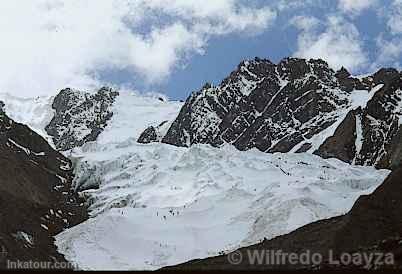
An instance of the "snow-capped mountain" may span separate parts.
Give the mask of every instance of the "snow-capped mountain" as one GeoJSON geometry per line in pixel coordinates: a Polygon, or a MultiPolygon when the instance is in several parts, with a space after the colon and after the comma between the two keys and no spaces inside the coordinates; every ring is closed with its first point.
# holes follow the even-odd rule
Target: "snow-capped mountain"
{"type": "Polygon", "coordinates": [[[369,77],[351,77],[345,69],[335,72],[323,61],[288,58],[276,65],[266,60],[258,59],[242,62],[237,69],[217,87],[206,85],[198,92],[193,93],[185,103],[170,101],[159,95],[142,95],[127,91],[117,91],[107,88],[90,93],[71,89],[64,89],[55,97],[22,99],[0,94],[1,108],[11,117],[26,124],[47,139],[52,146],[63,152],[74,164],[74,189],[86,197],[89,207],[90,219],[58,235],[56,242],[61,253],[84,269],[155,269],[197,258],[204,258],[287,233],[308,223],[346,213],[360,195],[371,193],[387,176],[389,170],[378,170],[373,167],[390,167],[400,156],[401,81],[400,73],[394,70],[382,70],[369,77]],[[356,166],[348,163],[368,166],[356,166]]]}
{"type": "Polygon", "coordinates": [[[382,69],[372,75],[364,77],[352,77],[345,68],[335,72],[323,60],[308,60],[292,58],[284,59],[276,65],[269,61],[256,58],[255,60],[242,62],[234,72],[219,85],[215,87],[208,84],[190,96],[163,138],[158,138],[153,126],[145,131],[140,141],[146,142],[161,140],[165,143],[187,147],[198,142],[219,146],[227,142],[242,150],[254,148],[267,152],[307,152],[316,154],[326,158],[335,157],[347,162],[362,165],[373,165],[383,168],[389,168],[401,159],[402,155],[398,146],[402,140],[401,120],[402,114],[402,74],[394,69],[382,69]]]}
{"type": "Polygon", "coordinates": [[[56,96],[29,98],[20,98],[4,93],[0,93],[0,107],[13,119],[27,125],[43,137],[47,139],[51,145],[61,151],[66,151],[95,140],[99,143],[122,142],[130,138],[137,138],[144,129],[154,124],[164,121],[174,121],[183,103],[169,100],[161,94],[155,94],[139,95],[134,92],[121,90],[117,91],[104,87],[98,90],[89,92],[67,88],[60,91],[56,96]]]}

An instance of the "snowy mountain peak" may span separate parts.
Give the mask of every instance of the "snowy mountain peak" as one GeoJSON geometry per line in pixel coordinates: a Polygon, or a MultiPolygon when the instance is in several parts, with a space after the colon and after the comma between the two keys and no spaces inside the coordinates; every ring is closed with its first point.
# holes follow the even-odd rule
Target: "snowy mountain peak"
{"type": "Polygon", "coordinates": [[[166,96],[159,94],[142,94],[127,90],[116,91],[110,88],[104,87],[98,90],[88,92],[70,88],[63,89],[55,97],[20,98],[4,93],[0,93],[0,101],[5,112],[15,120],[24,123],[43,137],[54,147],[62,151],[81,146],[85,143],[92,142],[96,140],[101,143],[116,142],[122,142],[131,138],[136,140],[144,129],[152,125],[159,124],[163,121],[171,121],[164,125],[162,136],[166,133],[167,128],[177,115],[183,103],[168,100],[166,96]]]}
{"type": "MultiPolygon", "coordinates": [[[[324,60],[314,59],[285,58],[276,65],[268,60],[256,58],[257,59],[244,61],[218,86],[207,86],[190,96],[163,138],[144,138],[143,142],[158,141],[178,146],[189,146],[200,143],[218,146],[228,143],[241,150],[256,148],[265,152],[308,152],[318,154],[324,157],[336,157],[351,163],[374,165],[384,167],[390,167],[393,157],[389,151],[390,144],[394,142],[400,125],[394,126],[391,130],[383,129],[374,129],[365,118],[363,118],[363,129],[359,128],[361,121],[355,118],[351,120],[348,114],[360,107],[364,117],[371,113],[369,117],[381,120],[385,125],[400,120],[400,105],[401,75],[396,69],[382,69],[370,76],[360,78],[353,77],[344,67],[335,73],[324,60]],[[338,126],[346,126],[357,129],[350,134],[347,147],[343,141],[339,141],[336,150],[326,151],[330,136],[343,131],[338,126]],[[357,155],[372,146],[376,142],[375,150],[384,149],[363,155],[357,155]],[[342,156],[344,150],[352,150],[350,158],[342,156]],[[360,131],[366,140],[361,140],[360,131]],[[379,138],[381,132],[385,134],[383,138],[379,138]],[[374,113],[382,110],[382,113],[374,113]]],[[[337,140],[341,137],[336,137],[331,140],[337,140]]]]}
{"type": "Polygon", "coordinates": [[[302,123],[305,123],[319,115],[323,116],[339,107],[348,105],[347,92],[340,89],[334,72],[323,60],[308,60],[293,58],[286,58],[276,65],[269,61],[260,59],[242,62],[235,71],[218,86],[210,89],[203,89],[193,94],[188,100],[177,120],[173,124],[163,141],[175,145],[187,146],[196,143],[209,143],[215,145],[219,145],[225,142],[233,144],[241,150],[256,147],[264,151],[282,151],[288,149],[274,146],[287,135],[292,135],[302,123]],[[267,132],[269,127],[272,132],[267,132]]]}
{"type": "Polygon", "coordinates": [[[200,143],[218,146],[228,143],[241,150],[256,148],[265,152],[306,152],[313,153],[326,157],[336,157],[347,162],[389,168],[398,156],[388,152],[398,144],[400,134],[401,112],[401,74],[395,69],[385,67],[372,75],[361,77],[354,77],[344,67],[337,71],[332,70],[325,61],[313,59],[286,58],[275,64],[266,59],[255,58],[241,62],[233,72],[217,86],[207,84],[188,98],[185,104],[127,92],[118,92],[106,87],[91,93],[68,88],[61,91],[55,97],[20,99],[10,95],[0,94],[0,100],[5,103],[4,109],[13,119],[26,123],[43,136],[59,150],[68,150],[96,140],[103,142],[110,140],[120,141],[134,138],[143,143],[162,142],[179,146],[189,146],[200,143]],[[344,128],[351,129],[346,139],[339,134],[345,134],[344,128]],[[135,116],[136,122],[131,121],[135,116]]]}

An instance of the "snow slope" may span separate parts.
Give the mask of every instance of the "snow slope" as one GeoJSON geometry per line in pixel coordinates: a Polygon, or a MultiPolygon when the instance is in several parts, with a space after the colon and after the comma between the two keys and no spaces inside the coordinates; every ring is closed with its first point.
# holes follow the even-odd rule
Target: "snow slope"
{"type": "Polygon", "coordinates": [[[97,142],[101,144],[113,143],[117,143],[125,141],[130,138],[138,138],[141,133],[149,126],[155,126],[164,121],[171,121],[175,119],[183,104],[183,103],[175,101],[170,101],[158,94],[151,94],[147,96],[140,95],[131,91],[119,91],[120,95],[117,97],[112,109],[113,115],[111,120],[108,124],[103,133],[98,137],[97,142]]]}
{"type": "Polygon", "coordinates": [[[45,128],[49,123],[53,117],[54,113],[51,106],[53,101],[53,97],[20,98],[6,93],[0,93],[0,101],[3,101],[5,104],[5,111],[13,120],[27,125],[33,130],[39,134],[46,139],[50,143],[52,143],[50,137],[46,134],[45,128]]]}
{"type": "Polygon", "coordinates": [[[81,158],[76,168],[76,186],[81,187],[87,184],[98,184],[100,189],[83,191],[90,199],[92,218],[85,222],[58,235],[56,243],[64,255],[83,269],[96,269],[123,270],[127,269],[150,270],[195,259],[216,255],[221,252],[258,242],[265,237],[270,238],[289,232],[305,224],[347,212],[359,195],[371,193],[382,181],[389,172],[367,167],[355,167],[334,159],[328,160],[309,154],[269,154],[254,150],[241,152],[229,145],[219,149],[206,145],[195,145],[190,148],[181,148],[158,143],[143,145],[132,140],[124,143],[114,144],[87,144],[82,149],[74,151],[74,156],[81,158]]]}

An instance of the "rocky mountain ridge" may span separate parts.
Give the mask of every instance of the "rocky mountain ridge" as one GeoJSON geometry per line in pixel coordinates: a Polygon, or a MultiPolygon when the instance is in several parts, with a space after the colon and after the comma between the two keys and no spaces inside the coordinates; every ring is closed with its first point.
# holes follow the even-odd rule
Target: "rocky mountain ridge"
{"type": "MultiPolygon", "coordinates": [[[[145,129],[138,139],[140,143],[158,142],[187,147],[193,144],[208,144],[219,147],[226,143],[231,144],[241,151],[256,148],[265,152],[309,152],[328,158],[334,157],[351,164],[372,165],[381,168],[393,168],[401,161],[402,155],[400,144],[402,140],[402,74],[394,69],[382,69],[372,75],[361,77],[354,77],[344,68],[336,72],[323,60],[287,58],[275,64],[265,59],[256,59],[249,61],[244,61],[218,87],[207,84],[199,91],[193,93],[186,101],[175,120],[169,121],[161,120],[145,129]]],[[[103,88],[93,94],[67,88],[51,99],[51,120],[45,123],[45,132],[52,140],[58,150],[65,151],[96,140],[113,116],[113,107],[120,94],[109,88],[103,88]]]]}
{"type": "Polygon", "coordinates": [[[324,60],[287,58],[276,64],[264,59],[257,59],[243,62],[221,84],[215,87],[207,83],[200,91],[192,93],[163,138],[156,138],[156,131],[149,127],[140,138],[140,142],[161,141],[168,144],[187,147],[197,143],[203,143],[219,146],[225,143],[230,143],[240,150],[255,148],[267,152],[307,152],[314,153],[326,158],[335,157],[347,162],[362,165],[372,165],[382,168],[390,168],[400,161],[401,155],[399,144],[401,140],[402,102],[402,74],[394,69],[382,69],[372,75],[363,77],[354,77],[344,68],[338,71],[333,71],[324,60]],[[150,139],[146,134],[153,134],[150,139]]]}

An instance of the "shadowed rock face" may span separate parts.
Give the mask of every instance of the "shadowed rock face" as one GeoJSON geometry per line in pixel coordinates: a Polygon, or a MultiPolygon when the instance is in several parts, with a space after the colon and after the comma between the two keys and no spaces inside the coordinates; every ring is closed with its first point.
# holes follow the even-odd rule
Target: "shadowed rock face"
{"type": "Polygon", "coordinates": [[[312,253],[320,253],[323,257],[322,263],[314,266],[309,264],[292,264],[288,263],[272,265],[264,264],[252,264],[246,259],[237,265],[229,263],[230,254],[201,260],[196,260],[169,268],[177,270],[243,270],[293,269],[308,268],[344,268],[348,269],[359,268],[402,268],[402,219],[400,213],[402,209],[402,168],[400,167],[391,173],[381,186],[370,195],[360,197],[349,213],[345,215],[312,223],[286,235],[269,240],[265,240],[259,244],[239,249],[237,252],[241,253],[243,258],[247,258],[249,252],[256,250],[265,250],[276,251],[281,250],[288,253],[304,254],[308,251],[312,253]],[[374,261],[367,265],[358,263],[347,265],[337,265],[332,263],[339,260],[340,254],[345,253],[353,254],[357,252],[371,254],[380,252],[394,254],[395,265],[377,265],[374,261]],[[332,250],[334,260],[330,260],[330,250],[332,250]]]}
{"type": "Polygon", "coordinates": [[[95,141],[98,136],[102,132],[113,115],[111,108],[115,100],[119,93],[111,90],[110,88],[102,88],[97,93],[92,94],[67,88],[61,91],[55,98],[52,107],[55,111],[55,115],[51,121],[46,127],[46,132],[53,137],[53,141],[57,149],[63,151],[80,146],[87,142],[95,141]]]}
{"type": "MultiPolygon", "coordinates": [[[[255,60],[242,62],[235,71],[218,86],[214,87],[208,84],[190,96],[161,142],[179,146],[190,146],[197,143],[202,143],[219,146],[225,143],[230,143],[240,150],[255,148],[265,152],[308,152],[317,154],[323,157],[335,157],[347,162],[362,165],[373,165],[383,168],[390,168],[394,157],[394,149],[402,115],[402,75],[395,69],[382,69],[373,75],[363,78],[355,78],[344,68],[335,72],[323,60],[308,60],[293,58],[284,59],[278,64],[274,64],[270,61],[256,58],[255,60]],[[353,98],[355,89],[367,92],[368,97],[372,97],[365,107],[354,106],[353,98]],[[324,132],[335,126],[329,135],[324,132]],[[324,137],[317,138],[321,133],[324,137]]],[[[148,135],[153,129],[147,129],[148,135]]]]}
{"type": "Polygon", "coordinates": [[[24,125],[15,122],[0,110],[0,209],[0,269],[5,268],[7,260],[38,261],[46,261],[50,262],[59,261],[64,262],[65,258],[57,252],[53,237],[64,229],[79,223],[87,218],[86,210],[75,193],[71,190],[72,172],[72,163],[61,154],[52,149],[44,139],[24,125]]]}
{"type": "Polygon", "coordinates": [[[327,138],[323,144],[319,148],[315,153],[319,155],[324,158],[337,158],[345,162],[352,163],[355,157],[357,151],[356,142],[357,135],[356,130],[356,120],[361,118],[362,111],[360,107],[358,109],[350,111],[342,122],[337,128],[333,136],[327,138]]]}
{"type": "Polygon", "coordinates": [[[207,143],[218,146],[224,143],[231,143],[241,150],[245,150],[255,147],[263,151],[275,152],[279,151],[284,152],[288,151],[303,140],[307,136],[311,136],[335,122],[334,111],[340,107],[346,107],[348,93],[339,89],[339,84],[334,76],[335,72],[330,69],[326,63],[320,60],[308,60],[288,58],[276,65],[267,60],[258,59],[241,63],[235,71],[217,87],[206,86],[200,91],[193,94],[187,101],[179,115],[162,141],[171,144],[181,146],[188,146],[195,143],[207,143]]]}
{"type": "Polygon", "coordinates": [[[315,153],[323,157],[336,157],[347,162],[362,165],[373,165],[380,168],[393,168],[396,164],[393,162],[400,158],[401,138],[402,104],[402,77],[400,73],[393,69],[382,69],[372,76],[374,85],[382,85],[382,88],[376,92],[363,110],[355,111],[350,112],[333,136],[327,139],[315,153]],[[352,146],[353,142],[361,144],[353,151],[352,146]],[[344,157],[344,150],[348,151],[348,157],[344,157]],[[360,131],[360,136],[356,136],[356,131],[360,131]]]}
{"type": "Polygon", "coordinates": [[[158,141],[158,137],[156,128],[152,126],[150,126],[141,134],[137,141],[140,143],[149,143],[156,142],[158,141]]]}

